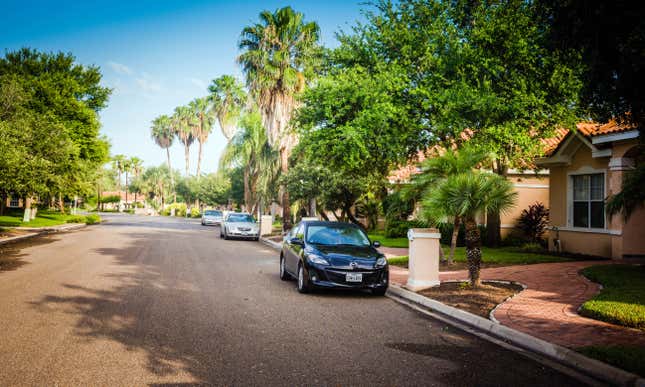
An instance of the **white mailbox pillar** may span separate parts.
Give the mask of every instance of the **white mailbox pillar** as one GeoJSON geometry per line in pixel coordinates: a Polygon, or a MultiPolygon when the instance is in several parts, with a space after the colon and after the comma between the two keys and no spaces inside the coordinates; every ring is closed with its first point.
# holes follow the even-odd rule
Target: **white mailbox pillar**
{"type": "Polygon", "coordinates": [[[440,239],[441,235],[438,229],[434,228],[416,228],[408,230],[409,248],[409,274],[406,287],[413,291],[417,291],[436,286],[440,284],[439,275],[439,257],[440,239]]]}
{"type": "Polygon", "coordinates": [[[270,215],[262,215],[261,217],[260,234],[261,236],[268,235],[272,233],[272,229],[273,217],[270,215]]]}

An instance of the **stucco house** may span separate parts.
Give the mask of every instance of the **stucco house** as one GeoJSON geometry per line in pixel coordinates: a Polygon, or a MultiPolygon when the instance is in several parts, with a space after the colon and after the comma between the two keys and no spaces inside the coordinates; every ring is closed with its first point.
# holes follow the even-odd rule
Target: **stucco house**
{"type": "MultiPolygon", "coordinates": [[[[500,218],[501,222],[501,227],[500,232],[503,239],[516,227],[517,221],[524,209],[537,202],[544,204],[548,209],[549,205],[549,176],[548,171],[544,170],[537,171],[529,170],[522,171],[511,169],[507,173],[507,179],[512,183],[514,188],[518,195],[516,205],[510,210],[502,214],[500,218]]],[[[423,151],[417,154],[416,160],[392,172],[388,178],[390,184],[405,184],[409,182],[413,175],[421,172],[419,165],[427,156],[423,151]]],[[[477,220],[481,224],[486,224],[486,214],[480,214],[477,220]]]]}
{"type": "Polygon", "coordinates": [[[551,229],[548,233],[549,250],[559,251],[618,259],[633,256],[645,256],[645,209],[640,208],[625,222],[622,216],[606,216],[605,201],[607,197],[620,191],[624,174],[634,168],[640,132],[637,128],[618,124],[614,121],[605,124],[589,123],[578,123],[576,131],[560,130],[555,138],[546,141],[547,148],[545,157],[536,160],[536,165],[550,170],[549,196],[550,218],[551,229]]]}

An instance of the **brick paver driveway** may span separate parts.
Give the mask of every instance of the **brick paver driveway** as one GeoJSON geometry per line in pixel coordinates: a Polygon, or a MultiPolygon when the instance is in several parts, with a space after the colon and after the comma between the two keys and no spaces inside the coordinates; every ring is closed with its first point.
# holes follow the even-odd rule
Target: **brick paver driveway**
{"type": "MultiPolygon", "coordinates": [[[[622,327],[583,317],[576,313],[580,305],[595,295],[601,287],[578,274],[581,269],[592,265],[612,263],[617,261],[579,261],[575,262],[522,265],[483,269],[481,275],[484,280],[508,280],[525,284],[528,288],[497,308],[494,315],[499,322],[509,327],[557,344],[569,347],[610,344],[634,344],[645,345],[645,333],[639,330],[622,327]]],[[[391,282],[403,284],[407,281],[407,270],[391,266],[391,282]]],[[[440,280],[460,280],[469,278],[466,271],[440,272],[440,280]]]]}

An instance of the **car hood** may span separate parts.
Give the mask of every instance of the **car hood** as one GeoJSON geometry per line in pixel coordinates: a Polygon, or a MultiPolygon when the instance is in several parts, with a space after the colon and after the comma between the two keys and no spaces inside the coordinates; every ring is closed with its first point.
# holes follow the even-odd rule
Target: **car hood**
{"type": "Polygon", "coordinates": [[[371,246],[323,246],[317,245],[312,249],[312,253],[321,255],[329,262],[331,266],[339,268],[351,268],[350,264],[354,261],[357,265],[357,268],[372,268],[375,262],[381,255],[376,249],[371,246]]]}
{"type": "Polygon", "coordinates": [[[243,222],[226,222],[226,226],[229,227],[240,228],[238,227],[247,228],[251,228],[253,229],[258,228],[258,224],[257,223],[243,222]]]}

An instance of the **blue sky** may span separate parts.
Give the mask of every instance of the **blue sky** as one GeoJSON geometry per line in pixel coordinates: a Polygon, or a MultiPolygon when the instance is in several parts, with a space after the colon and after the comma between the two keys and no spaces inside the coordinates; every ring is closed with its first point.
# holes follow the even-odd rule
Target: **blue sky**
{"type": "MultiPolygon", "coordinates": [[[[212,79],[224,74],[233,74],[242,80],[242,75],[234,59],[238,54],[237,43],[241,29],[257,20],[258,13],[264,9],[272,10],[288,5],[305,14],[306,19],[317,21],[321,28],[323,44],[328,47],[337,45],[334,34],[340,30],[349,30],[356,20],[361,19],[362,0],[293,1],[288,3],[276,1],[161,1],[157,0],[107,1],[64,1],[3,2],[0,18],[0,48],[4,51],[27,47],[48,51],[61,51],[74,53],[79,63],[99,65],[104,76],[103,84],[114,89],[107,108],[101,112],[102,132],[110,138],[113,153],[143,158],[146,165],[157,165],[165,161],[165,152],[158,148],[150,138],[150,121],[160,114],[171,113],[175,106],[185,104],[195,97],[206,95],[206,88],[212,79]]],[[[217,127],[205,145],[202,171],[216,171],[219,155],[226,141],[217,127]]],[[[183,147],[176,143],[171,149],[173,167],[184,171],[183,147]]],[[[191,148],[191,169],[193,174],[196,165],[197,145],[191,148]]]]}

